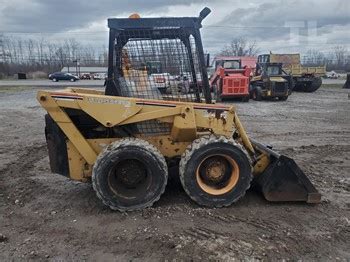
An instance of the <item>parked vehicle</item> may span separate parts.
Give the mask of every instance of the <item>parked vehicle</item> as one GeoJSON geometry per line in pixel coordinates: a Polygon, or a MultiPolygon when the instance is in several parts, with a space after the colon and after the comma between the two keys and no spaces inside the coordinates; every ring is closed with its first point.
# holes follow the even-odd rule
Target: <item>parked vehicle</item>
{"type": "Polygon", "coordinates": [[[106,78],[106,73],[96,73],[93,75],[93,79],[96,80],[105,80],[106,78]]]}
{"type": "Polygon", "coordinates": [[[325,76],[325,78],[332,79],[338,79],[340,76],[341,75],[337,73],[334,71],[330,71],[332,72],[327,72],[325,76]]]}
{"type": "Polygon", "coordinates": [[[215,94],[216,101],[220,101],[224,99],[231,98],[239,98],[243,100],[241,101],[248,102],[249,100],[249,87],[252,68],[255,68],[256,58],[252,57],[216,57],[215,60],[215,71],[210,79],[210,86],[212,90],[215,94]]]}
{"type": "Polygon", "coordinates": [[[82,80],[91,80],[91,75],[87,73],[83,74],[80,76],[81,81],[82,80]]]}
{"type": "Polygon", "coordinates": [[[174,80],[174,76],[173,78],[169,73],[154,73],[149,76],[149,79],[152,84],[153,85],[158,88],[159,91],[163,94],[167,92],[167,90],[170,86],[170,82],[174,80]]]}
{"type": "Polygon", "coordinates": [[[258,61],[255,73],[250,82],[250,95],[253,100],[259,101],[263,99],[272,99],[277,98],[282,101],[287,100],[289,95],[290,95],[293,87],[293,81],[291,76],[283,71],[282,67],[282,63],[259,63],[258,61]]]}
{"type": "Polygon", "coordinates": [[[265,54],[258,56],[258,63],[282,63],[283,70],[288,74],[292,75],[294,86],[292,91],[312,92],[316,91],[322,84],[322,80],[321,77],[326,75],[326,66],[310,67],[306,67],[301,65],[300,54],[265,54]]]}
{"type": "Polygon", "coordinates": [[[73,82],[74,82],[80,79],[78,77],[73,75],[70,73],[58,72],[56,72],[49,75],[49,79],[53,81],[53,82],[57,82],[61,80],[67,80],[73,82]]]}

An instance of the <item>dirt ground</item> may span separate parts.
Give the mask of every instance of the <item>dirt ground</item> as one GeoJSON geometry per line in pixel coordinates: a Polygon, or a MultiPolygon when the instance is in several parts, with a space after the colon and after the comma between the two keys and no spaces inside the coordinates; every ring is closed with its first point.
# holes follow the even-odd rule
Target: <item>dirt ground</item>
{"type": "Polygon", "coordinates": [[[295,159],[323,195],[322,202],[316,205],[290,203],[278,204],[266,202],[260,194],[250,190],[244,198],[231,207],[219,209],[200,208],[186,196],[176,178],[171,179],[165,193],[153,207],[139,212],[125,213],[114,212],[102,205],[95,195],[91,185],[74,182],[64,177],[50,173],[44,134],[43,111],[35,100],[36,88],[0,92],[0,260],[97,260],[101,261],[120,260],[216,260],[253,259],[270,260],[350,260],[350,106],[349,91],[336,87],[323,87],[314,93],[295,93],[285,102],[261,102],[237,103],[239,114],[249,134],[259,141],[273,145],[275,149],[295,159]]]}

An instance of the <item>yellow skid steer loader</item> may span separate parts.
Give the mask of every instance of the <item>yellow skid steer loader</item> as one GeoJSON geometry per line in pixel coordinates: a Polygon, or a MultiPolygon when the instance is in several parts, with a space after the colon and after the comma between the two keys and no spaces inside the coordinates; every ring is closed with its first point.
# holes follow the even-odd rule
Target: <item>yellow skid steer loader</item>
{"type": "Polygon", "coordinates": [[[42,107],[47,111],[45,132],[47,141],[51,171],[82,182],[91,181],[98,198],[113,210],[126,211],[140,209],[151,206],[163,193],[168,180],[168,171],[170,167],[177,167],[183,188],[190,198],[201,205],[212,207],[221,207],[231,205],[243,196],[253,182],[259,185],[264,196],[271,201],[305,201],[309,203],[319,203],[320,195],[305,175],[292,159],[278,154],[267,147],[248,137],[236,113],[235,107],[212,103],[200,33],[201,21],[210,13],[210,9],[204,8],[198,17],[166,18],[142,18],[138,16],[122,19],[108,19],[108,25],[110,29],[108,77],[104,91],[88,89],[70,88],[60,91],[38,91],[37,98],[42,107]],[[151,60],[161,64],[162,72],[158,72],[164,79],[168,85],[160,85],[147,69],[147,65],[151,60]]]}

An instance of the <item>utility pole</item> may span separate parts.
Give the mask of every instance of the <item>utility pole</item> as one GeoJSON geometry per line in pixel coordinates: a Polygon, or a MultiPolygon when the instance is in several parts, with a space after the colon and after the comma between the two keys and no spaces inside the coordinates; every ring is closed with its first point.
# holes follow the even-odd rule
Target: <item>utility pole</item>
{"type": "Polygon", "coordinates": [[[73,63],[75,63],[76,69],[76,74],[80,79],[80,66],[79,59],[75,59],[77,60],[73,60],[73,63]]]}

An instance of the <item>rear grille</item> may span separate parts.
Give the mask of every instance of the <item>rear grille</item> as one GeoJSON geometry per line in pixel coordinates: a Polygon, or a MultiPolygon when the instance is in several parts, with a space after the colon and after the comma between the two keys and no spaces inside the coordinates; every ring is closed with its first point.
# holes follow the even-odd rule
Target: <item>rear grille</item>
{"type": "Polygon", "coordinates": [[[285,93],[287,88],[287,83],[283,82],[276,82],[275,85],[275,93],[285,93]]]}
{"type": "Polygon", "coordinates": [[[224,78],[223,83],[223,95],[247,95],[247,92],[248,78],[242,78],[238,77],[236,78],[230,77],[226,77],[228,78],[224,78]]]}
{"type": "Polygon", "coordinates": [[[247,84],[247,79],[225,79],[224,82],[227,87],[232,88],[236,88],[245,87],[247,84]]]}

